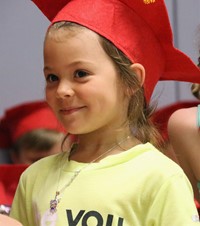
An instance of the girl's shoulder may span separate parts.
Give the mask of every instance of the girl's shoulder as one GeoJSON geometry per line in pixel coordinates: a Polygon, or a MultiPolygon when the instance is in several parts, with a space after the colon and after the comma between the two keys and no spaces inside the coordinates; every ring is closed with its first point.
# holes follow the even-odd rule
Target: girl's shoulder
{"type": "Polygon", "coordinates": [[[190,127],[195,128],[193,127],[197,127],[197,123],[198,113],[200,115],[198,112],[198,108],[200,109],[199,107],[195,106],[196,107],[184,108],[180,109],[172,113],[172,114],[169,119],[168,124],[168,129],[171,130],[177,131],[181,129],[189,129],[190,127]]]}

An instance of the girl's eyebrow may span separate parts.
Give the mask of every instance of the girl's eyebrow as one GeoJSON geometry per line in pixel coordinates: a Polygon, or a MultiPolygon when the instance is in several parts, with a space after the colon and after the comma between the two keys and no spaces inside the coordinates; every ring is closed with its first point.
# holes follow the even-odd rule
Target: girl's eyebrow
{"type": "Polygon", "coordinates": [[[48,66],[45,66],[43,69],[43,71],[50,70],[52,69],[48,66]]]}
{"type": "MultiPolygon", "coordinates": [[[[93,65],[95,64],[90,61],[84,60],[78,60],[76,61],[75,61],[67,65],[66,66],[66,67],[70,67],[83,64],[92,65],[93,65]]],[[[52,70],[52,67],[48,66],[45,66],[43,69],[43,71],[50,70],[52,70]]]]}
{"type": "Polygon", "coordinates": [[[73,66],[81,64],[91,64],[91,65],[95,64],[90,61],[84,60],[78,60],[76,61],[75,61],[69,64],[68,66],[73,66]]]}

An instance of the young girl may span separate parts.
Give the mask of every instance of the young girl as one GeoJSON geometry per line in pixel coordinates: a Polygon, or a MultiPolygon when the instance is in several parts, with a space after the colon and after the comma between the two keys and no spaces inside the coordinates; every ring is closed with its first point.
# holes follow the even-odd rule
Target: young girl
{"type": "Polygon", "coordinates": [[[135,1],[87,0],[61,1],[46,0],[42,1],[34,1],[52,22],[46,34],[44,45],[44,73],[46,80],[46,100],[69,133],[63,144],[64,153],[45,158],[30,166],[21,177],[11,212],[11,216],[21,221],[24,226],[43,226],[47,225],[62,226],[66,225],[75,226],[128,226],[132,225],[137,226],[152,225],[156,226],[183,225],[199,225],[199,219],[193,199],[192,188],[187,178],[179,166],[156,149],[158,146],[156,130],[152,127],[149,121],[151,110],[148,105],[152,91],[158,79],[200,80],[200,72],[190,59],[173,47],[172,42],[171,32],[165,6],[163,1],[135,1]],[[66,144],[73,140],[71,148],[66,144]]]}

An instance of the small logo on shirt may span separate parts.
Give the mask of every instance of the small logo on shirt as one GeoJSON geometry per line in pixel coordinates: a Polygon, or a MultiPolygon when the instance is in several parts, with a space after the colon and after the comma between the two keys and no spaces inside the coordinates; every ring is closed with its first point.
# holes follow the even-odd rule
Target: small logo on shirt
{"type": "Polygon", "coordinates": [[[195,222],[199,222],[199,216],[197,215],[193,215],[192,217],[192,221],[195,222]]]}

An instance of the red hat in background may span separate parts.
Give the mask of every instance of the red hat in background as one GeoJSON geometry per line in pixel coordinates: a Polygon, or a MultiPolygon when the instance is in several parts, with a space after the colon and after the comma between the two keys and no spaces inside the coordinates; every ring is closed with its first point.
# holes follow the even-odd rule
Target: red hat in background
{"type": "Polygon", "coordinates": [[[48,105],[45,101],[33,101],[35,102],[30,102],[21,104],[7,110],[6,110],[5,114],[0,120],[0,148],[7,148],[11,146],[18,138],[27,132],[31,131],[35,129],[53,129],[64,133],[65,131],[64,129],[58,121],[54,114],[48,105]]]}
{"type": "Polygon", "coordinates": [[[11,206],[15,193],[19,180],[20,177],[22,173],[28,166],[29,165],[19,164],[4,164],[0,165],[0,205],[6,205],[11,206]]]}
{"type": "Polygon", "coordinates": [[[168,130],[167,132],[168,121],[173,112],[174,112],[177,110],[184,108],[188,108],[197,106],[200,102],[200,101],[184,101],[176,102],[161,108],[156,111],[152,117],[152,121],[154,122],[161,134],[164,140],[167,141],[168,139],[168,130]]]}
{"type": "Polygon", "coordinates": [[[49,20],[53,23],[60,21],[71,21],[82,25],[96,32],[111,41],[117,47],[128,56],[131,61],[135,63],[140,63],[144,66],[146,71],[145,92],[147,101],[149,101],[155,86],[159,80],[171,80],[191,82],[196,83],[200,83],[200,71],[190,58],[174,47],[171,28],[164,0],[81,0],[32,0],[49,20]]]}

